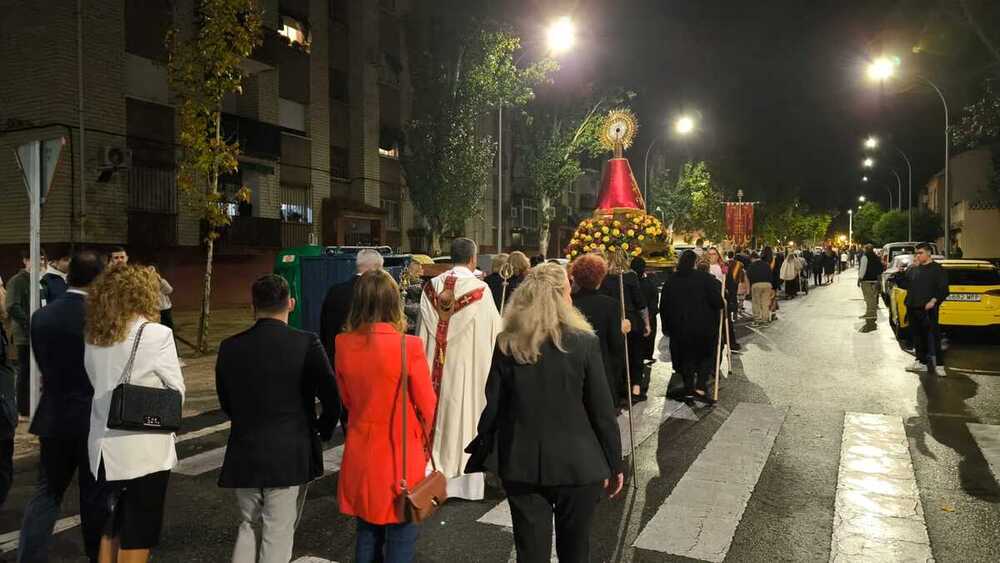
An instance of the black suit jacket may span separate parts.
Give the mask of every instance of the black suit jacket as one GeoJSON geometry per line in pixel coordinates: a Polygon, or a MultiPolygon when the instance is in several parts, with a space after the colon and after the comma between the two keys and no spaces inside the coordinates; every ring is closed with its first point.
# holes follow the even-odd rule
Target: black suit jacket
{"type": "Polygon", "coordinates": [[[496,445],[499,475],[503,480],[547,486],[576,485],[597,483],[618,472],[621,465],[621,445],[619,431],[601,358],[598,337],[591,332],[563,334],[563,353],[550,342],[543,345],[541,358],[534,364],[522,365],[499,350],[495,351],[486,389],[487,405],[480,418],[477,437],[467,450],[472,456],[466,467],[466,473],[484,472],[487,458],[496,445]]]}
{"type": "MultiPolygon", "coordinates": [[[[632,332],[641,335],[644,331],[645,324],[641,313],[647,306],[638,277],[634,272],[628,271],[624,273],[621,284],[624,289],[624,299],[626,315],[632,326],[632,332]]],[[[605,278],[601,289],[602,293],[611,297],[617,302],[621,299],[620,284],[617,274],[609,275],[605,278]]]]}
{"type": "Polygon", "coordinates": [[[623,369],[625,361],[624,346],[625,337],[621,331],[621,315],[620,304],[612,298],[596,290],[580,289],[573,295],[573,303],[584,315],[594,329],[599,341],[606,376],[611,380],[616,380],[619,371],[623,369]]]}
{"type": "Polygon", "coordinates": [[[49,304],[65,294],[68,289],[68,284],[60,275],[49,273],[41,276],[41,283],[44,288],[44,298],[49,304]]]}
{"type": "Polygon", "coordinates": [[[303,484],[322,475],[323,471],[320,437],[329,439],[339,417],[340,403],[332,370],[319,340],[314,334],[292,328],[279,320],[261,319],[249,330],[224,340],[220,346],[216,367],[216,385],[221,408],[232,421],[226,454],[219,481],[220,487],[241,488],[283,487],[303,484]],[[322,417],[316,419],[315,400],[318,396],[322,404],[322,417]]]}
{"type": "Polygon", "coordinates": [[[721,294],[722,284],[711,274],[698,270],[692,270],[687,272],[675,273],[663,287],[660,299],[660,312],[664,334],[682,343],[700,346],[706,342],[715,347],[720,318],[719,313],[723,306],[723,300],[721,294]]]}
{"type": "Polygon", "coordinates": [[[322,346],[326,349],[330,365],[334,365],[336,336],[341,333],[349,315],[355,285],[360,276],[354,274],[348,281],[333,285],[328,291],[322,306],[320,321],[320,338],[322,346]]]}
{"type": "Polygon", "coordinates": [[[31,342],[42,379],[42,393],[37,410],[29,430],[33,434],[43,437],[84,437],[88,435],[93,389],[84,367],[84,352],[85,296],[69,292],[34,313],[30,322],[31,342]]]}

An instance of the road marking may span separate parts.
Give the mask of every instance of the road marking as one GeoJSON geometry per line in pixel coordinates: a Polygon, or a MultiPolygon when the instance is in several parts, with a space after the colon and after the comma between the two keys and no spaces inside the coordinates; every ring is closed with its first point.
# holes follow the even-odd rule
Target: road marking
{"type": "MultiPolygon", "coordinates": [[[[20,529],[0,535],[0,553],[8,553],[16,550],[19,544],[19,539],[20,529]]],[[[55,534],[80,525],[80,515],[76,515],[64,518],[57,520],[53,530],[53,534],[55,534]]]]}
{"type": "Polygon", "coordinates": [[[304,556],[293,560],[293,563],[337,563],[336,561],[314,556],[304,556]]]}
{"type": "MultiPolygon", "coordinates": [[[[212,471],[221,467],[225,459],[226,446],[222,446],[182,459],[171,472],[188,476],[197,476],[212,471]]],[[[323,454],[325,475],[339,470],[342,461],[343,445],[326,449],[323,454]]]]}
{"type": "Polygon", "coordinates": [[[724,560],[746,506],[769,456],[786,414],[786,410],[760,404],[740,403],[714,435],[634,542],[633,547],[715,562],[724,560]]]}
{"type": "Polygon", "coordinates": [[[908,442],[901,417],[894,416],[845,412],[830,559],[831,563],[846,561],[933,561],[924,515],[909,451],[908,442]]]}
{"type": "Polygon", "coordinates": [[[977,423],[967,423],[968,428],[981,452],[990,467],[996,481],[1000,485],[1000,426],[977,423]]]}
{"type": "Polygon", "coordinates": [[[194,431],[189,432],[176,436],[175,441],[177,443],[181,443],[193,439],[198,438],[218,432],[229,428],[231,424],[230,420],[222,423],[211,426],[194,431]]]}

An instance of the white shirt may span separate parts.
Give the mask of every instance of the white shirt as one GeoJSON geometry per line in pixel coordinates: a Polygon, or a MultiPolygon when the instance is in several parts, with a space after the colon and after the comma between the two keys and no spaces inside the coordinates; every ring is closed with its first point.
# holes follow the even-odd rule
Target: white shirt
{"type": "MultiPolygon", "coordinates": [[[[140,325],[146,319],[135,319],[130,323],[127,339],[111,346],[98,346],[87,343],[85,347],[85,368],[94,390],[88,445],[91,472],[96,477],[103,459],[106,480],[126,480],[173,468],[177,463],[174,434],[113,430],[106,428],[113,390],[118,386],[140,325]]],[[[150,322],[144,329],[134,362],[130,383],[149,387],[177,389],[184,396],[185,387],[171,330],[161,324],[150,322]]]]}
{"type": "Polygon", "coordinates": [[[49,274],[55,274],[61,278],[65,281],[67,279],[68,273],[62,271],[50,265],[47,265],[45,270],[41,273],[40,277],[49,274]]]}
{"type": "Polygon", "coordinates": [[[723,273],[721,265],[714,263],[709,265],[709,273],[718,279],[721,283],[725,284],[725,274],[723,273]]]}

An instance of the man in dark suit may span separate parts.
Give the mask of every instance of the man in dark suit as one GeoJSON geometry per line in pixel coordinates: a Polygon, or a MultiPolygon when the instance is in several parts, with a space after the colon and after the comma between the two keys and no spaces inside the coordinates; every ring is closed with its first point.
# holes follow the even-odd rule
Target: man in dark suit
{"type": "Polygon", "coordinates": [[[90,471],[87,442],[93,390],[84,367],[84,335],[86,288],[103,269],[103,262],[94,251],[80,251],[70,260],[67,280],[69,287],[65,294],[34,313],[30,322],[31,342],[42,380],[42,394],[29,431],[40,439],[40,467],[36,493],[26,507],[19,542],[19,561],[47,561],[50,540],[64,494],[76,471],[79,481],[81,526],[86,552],[91,561],[96,561],[106,512],[100,500],[103,496],[90,471]]]}
{"type": "MultiPolygon", "coordinates": [[[[632,403],[646,400],[645,390],[649,386],[644,380],[643,360],[644,353],[642,349],[644,339],[650,336],[651,330],[649,314],[638,276],[630,269],[626,269],[620,282],[618,274],[607,275],[602,287],[602,292],[621,304],[622,294],[620,284],[624,290],[624,302],[626,317],[631,325],[631,330],[627,336],[628,344],[627,360],[632,387],[623,391],[632,394],[632,403]]],[[[623,373],[622,381],[626,380],[623,373]]]]}
{"type": "Polygon", "coordinates": [[[350,280],[331,286],[328,291],[322,306],[320,324],[320,339],[327,352],[331,365],[334,365],[336,336],[341,333],[349,313],[353,296],[354,286],[358,278],[366,272],[383,268],[383,258],[379,252],[373,249],[364,249],[358,252],[356,259],[356,275],[352,276],[350,280]]]}
{"type": "Polygon", "coordinates": [[[321,344],[314,334],[288,327],[288,316],[295,306],[287,282],[278,275],[261,276],[253,285],[252,294],[256,323],[253,327],[221,342],[216,365],[216,386],[221,409],[231,418],[231,429],[219,483],[222,488],[235,488],[241,517],[232,561],[258,561],[257,545],[260,545],[260,561],[286,561],[291,558],[294,530],[309,482],[323,475],[321,439],[328,441],[338,420],[341,406],[332,369],[321,344]],[[315,398],[322,402],[322,415],[316,419],[315,398]]]}

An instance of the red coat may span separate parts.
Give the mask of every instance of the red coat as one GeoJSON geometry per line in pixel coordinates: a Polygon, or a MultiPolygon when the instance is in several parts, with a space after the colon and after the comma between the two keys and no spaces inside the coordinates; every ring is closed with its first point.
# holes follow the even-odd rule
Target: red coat
{"type": "MultiPolygon", "coordinates": [[[[379,323],[362,332],[343,333],[336,337],[335,371],[342,401],[349,414],[346,440],[338,488],[338,499],[341,512],[378,525],[402,522],[398,503],[401,475],[401,434],[400,373],[401,336],[391,324],[379,323]]],[[[411,488],[425,476],[428,459],[424,440],[432,431],[437,398],[434,393],[422,341],[417,336],[407,336],[408,392],[407,482],[411,488]]]]}

